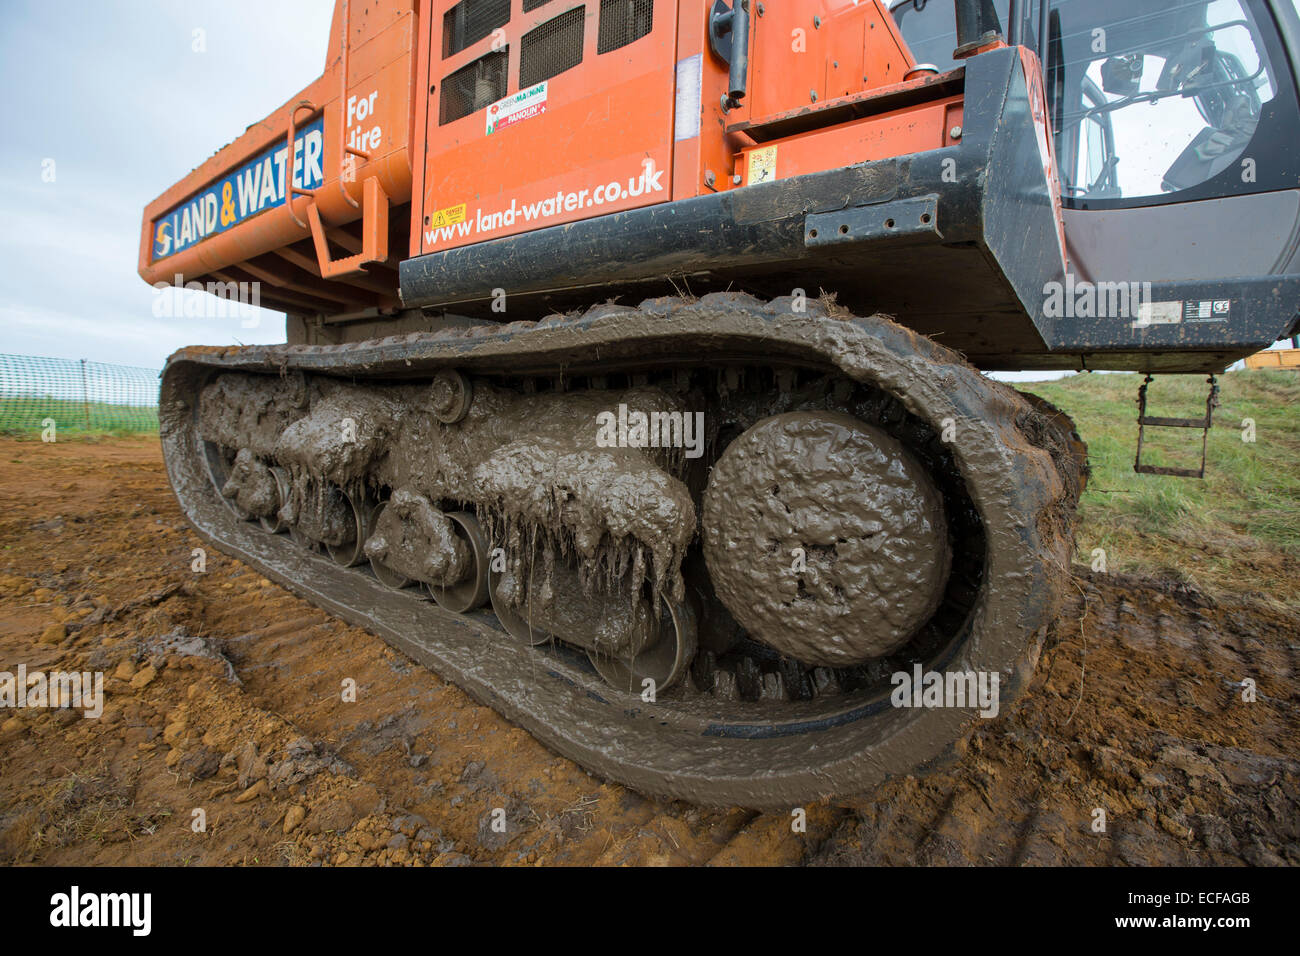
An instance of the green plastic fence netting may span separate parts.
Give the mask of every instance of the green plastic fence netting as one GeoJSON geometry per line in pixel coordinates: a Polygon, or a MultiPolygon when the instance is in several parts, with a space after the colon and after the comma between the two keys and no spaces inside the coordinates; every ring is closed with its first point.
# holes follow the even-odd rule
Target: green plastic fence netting
{"type": "Polygon", "coordinates": [[[152,369],[79,360],[0,354],[0,433],[39,435],[53,425],[59,435],[148,432],[157,430],[159,371],[152,369]]]}

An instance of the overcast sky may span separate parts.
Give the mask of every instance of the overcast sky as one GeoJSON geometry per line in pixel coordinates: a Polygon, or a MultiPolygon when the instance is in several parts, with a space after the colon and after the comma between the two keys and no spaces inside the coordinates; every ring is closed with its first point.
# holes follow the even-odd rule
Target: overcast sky
{"type": "Polygon", "coordinates": [[[0,85],[5,91],[4,130],[0,142],[0,352],[75,358],[159,368],[170,353],[183,345],[276,342],[285,339],[282,314],[262,311],[257,327],[243,328],[248,319],[154,318],[154,290],[136,274],[143,207],[196,166],[309,84],[322,72],[333,4],[328,0],[74,0],[5,0],[0,40],[0,85]],[[53,160],[54,182],[43,181],[46,160],[53,160]],[[197,29],[206,51],[195,52],[197,29]]]}

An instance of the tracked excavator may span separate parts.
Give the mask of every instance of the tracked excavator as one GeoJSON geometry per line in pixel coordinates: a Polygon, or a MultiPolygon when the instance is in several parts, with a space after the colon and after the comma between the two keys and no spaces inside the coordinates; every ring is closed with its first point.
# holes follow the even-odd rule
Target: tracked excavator
{"type": "MultiPolygon", "coordinates": [[[[256,298],[288,316],[285,345],[181,349],[166,362],[159,401],[167,472],[184,513],[204,539],[323,608],[377,634],[594,773],[659,797],[762,808],[857,792],[952,760],[973,722],[1010,703],[1031,672],[1069,582],[1075,505],[1086,477],[1086,451],[1065,414],[982,373],[1016,368],[1211,374],[1300,329],[1300,125],[1296,79],[1300,18],[1287,0],[338,0],[322,76],[150,203],[143,216],[138,272],[147,282],[256,298]],[[975,688],[996,688],[995,707],[980,709],[975,688]]],[[[1210,423],[1199,421],[1142,417],[1142,428],[1210,423]]]]}

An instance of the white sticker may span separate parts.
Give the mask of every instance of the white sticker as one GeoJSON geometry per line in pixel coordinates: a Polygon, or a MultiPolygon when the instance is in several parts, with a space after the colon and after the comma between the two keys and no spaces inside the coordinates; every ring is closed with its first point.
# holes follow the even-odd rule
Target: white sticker
{"type": "Polygon", "coordinates": [[[1190,323],[1219,322],[1227,321],[1231,314],[1231,300],[1191,300],[1185,303],[1184,320],[1190,323]]]}
{"type": "Polygon", "coordinates": [[[675,142],[699,137],[701,128],[702,66],[702,54],[696,54],[677,63],[676,71],[675,126],[675,142]]]}
{"type": "Polygon", "coordinates": [[[547,101],[547,80],[543,82],[491,104],[486,111],[486,133],[489,135],[522,121],[545,113],[547,101]]]}
{"type": "Polygon", "coordinates": [[[1140,307],[1138,320],[1132,323],[1133,328],[1143,328],[1155,325],[1176,324],[1181,323],[1183,316],[1183,304],[1180,300],[1170,302],[1143,302],[1140,307]]]}

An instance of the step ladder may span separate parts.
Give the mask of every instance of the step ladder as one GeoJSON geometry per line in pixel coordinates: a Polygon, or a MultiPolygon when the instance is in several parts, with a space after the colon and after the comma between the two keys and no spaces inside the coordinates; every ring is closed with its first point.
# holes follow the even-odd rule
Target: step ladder
{"type": "Polygon", "coordinates": [[[1212,375],[1206,380],[1210,387],[1204,418],[1173,418],[1150,416],[1146,415],[1148,386],[1154,380],[1152,374],[1147,374],[1139,390],[1139,415],[1138,419],[1139,431],[1134,469],[1136,473],[1166,476],[1203,479],[1205,474],[1208,439],[1213,420],[1213,410],[1219,406],[1219,390],[1216,377],[1212,375]],[[1200,469],[1189,469],[1150,465],[1142,463],[1142,454],[1145,436],[1145,431],[1147,427],[1196,428],[1202,430],[1202,451],[1200,469]]]}

